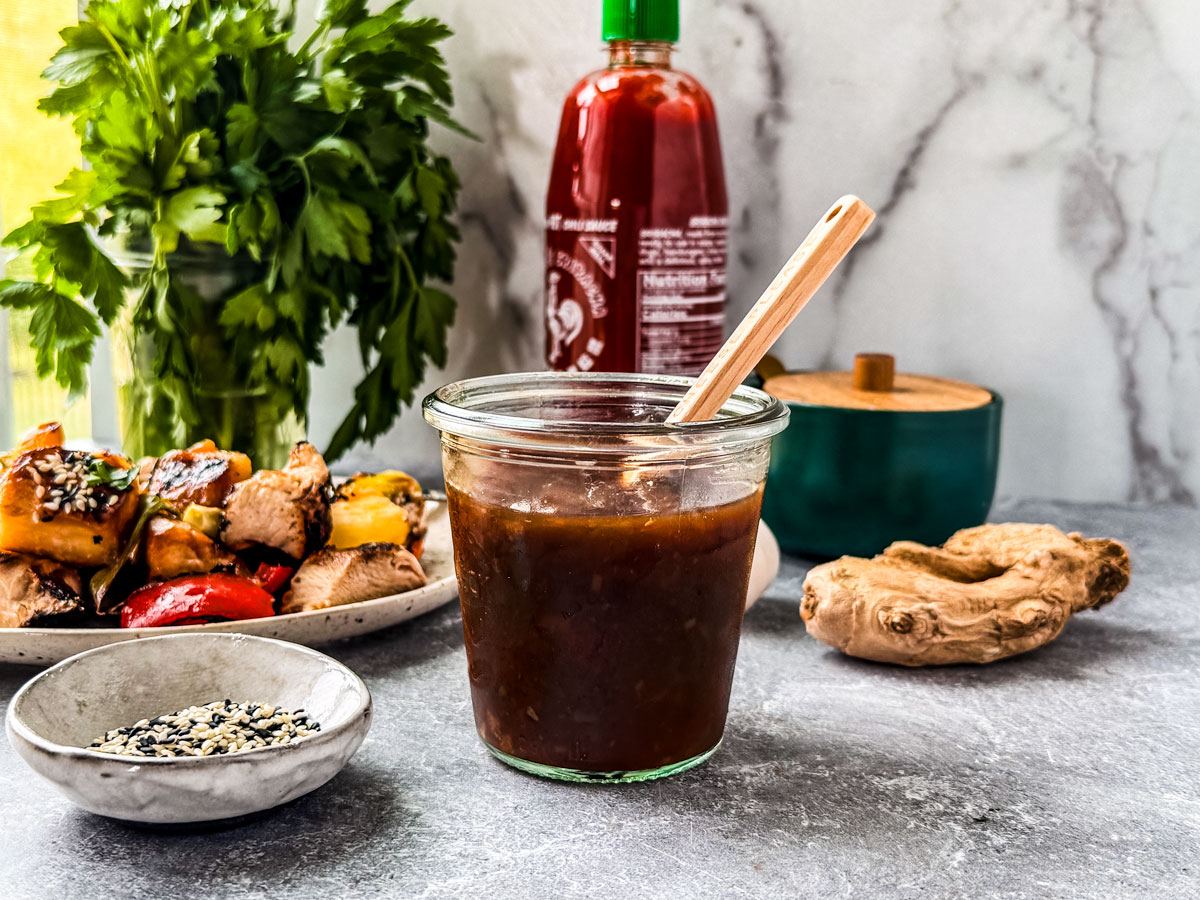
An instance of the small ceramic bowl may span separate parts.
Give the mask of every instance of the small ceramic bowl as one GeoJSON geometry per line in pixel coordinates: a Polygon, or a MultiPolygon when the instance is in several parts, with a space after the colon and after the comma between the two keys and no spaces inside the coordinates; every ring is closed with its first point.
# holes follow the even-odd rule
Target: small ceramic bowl
{"type": "Polygon", "coordinates": [[[7,710],[6,725],[10,743],[27,763],[82,808],[99,815],[141,823],[176,825],[239,818],[284,804],[325,784],[342,769],[366,736],[371,720],[371,698],[363,681],[343,664],[314,650],[281,641],[238,634],[178,634],[113,644],[75,655],[33,678],[16,693],[7,710]],[[301,709],[321,726],[318,734],[293,743],[220,756],[168,758],[132,758],[83,749],[97,736],[140,720],[227,698],[237,702],[267,702],[293,711],[301,709]]]}

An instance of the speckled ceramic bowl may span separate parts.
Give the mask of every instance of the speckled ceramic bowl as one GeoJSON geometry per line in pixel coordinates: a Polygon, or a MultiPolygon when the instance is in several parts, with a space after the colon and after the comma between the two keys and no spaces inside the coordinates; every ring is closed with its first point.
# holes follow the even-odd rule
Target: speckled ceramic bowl
{"type": "Polygon", "coordinates": [[[344,665],[317,651],[277,640],[234,634],[177,634],[109,645],[78,654],[41,673],[23,686],[12,699],[5,719],[9,739],[21,758],[82,808],[100,815],[142,823],[178,825],[237,818],[279,806],[322,786],[341,770],[365,738],[371,719],[371,698],[363,681],[344,665]],[[321,725],[318,734],[295,743],[222,756],[163,759],[123,757],[84,749],[98,735],[143,719],[226,698],[239,702],[261,701],[304,712],[321,725]]]}

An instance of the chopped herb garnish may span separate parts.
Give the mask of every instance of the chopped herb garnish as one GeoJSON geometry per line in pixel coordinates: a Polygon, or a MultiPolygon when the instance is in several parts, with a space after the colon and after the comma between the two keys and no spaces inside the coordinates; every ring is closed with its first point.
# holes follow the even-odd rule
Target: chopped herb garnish
{"type": "Polygon", "coordinates": [[[98,457],[92,457],[89,461],[87,467],[87,474],[84,479],[85,484],[91,487],[104,486],[118,492],[127,491],[137,481],[138,471],[135,467],[123,468],[113,465],[98,457]]]}

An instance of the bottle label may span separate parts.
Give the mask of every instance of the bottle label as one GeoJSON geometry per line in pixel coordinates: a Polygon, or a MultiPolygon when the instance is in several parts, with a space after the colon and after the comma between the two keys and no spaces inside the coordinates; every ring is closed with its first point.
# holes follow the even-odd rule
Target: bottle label
{"type": "Polygon", "coordinates": [[[643,228],[638,233],[637,299],[639,328],[637,366],[639,371],[648,373],[697,375],[718,351],[724,339],[725,278],[727,255],[727,218],[723,216],[692,216],[685,227],[643,228]]]}
{"type": "Polygon", "coordinates": [[[616,273],[617,245],[617,220],[600,218],[571,219],[555,213],[547,221],[545,305],[547,336],[547,361],[553,369],[571,371],[588,371],[596,367],[605,349],[607,336],[605,322],[609,314],[609,296],[616,273]]]}
{"type": "Polygon", "coordinates": [[[694,215],[682,226],[619,230],[617,218],[574,218],[553,212],[547,219],[545,273],[547,361],[552,369],[571,371],[636,371],[644,373],[698,375],[716,353],[724,340],[725,277],[727,253],[727,217],[694,215]]]}

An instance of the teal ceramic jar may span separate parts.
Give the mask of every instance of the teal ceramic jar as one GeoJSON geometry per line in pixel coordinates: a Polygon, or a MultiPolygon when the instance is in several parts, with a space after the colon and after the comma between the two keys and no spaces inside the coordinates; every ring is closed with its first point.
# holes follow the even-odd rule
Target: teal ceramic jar
{"type": "MultiPolygon", "coordinates": [[[[786,401],[792,415],[787,428],[774,439],[762,514],[785,552],[820,557],[875,555],[897,539],[935,545],[943,543],[954,531],[984,523],[993,499],[998,466],[1002,400],[996,393],[975,388],[982,402],[967,408],[928,410],[887,408],[896,405],[921,405],[914,391],[904,404],[880,403],[881,408],[860,408],[792,399],[775,386],[783,379],[771,379],[766,389],[786,401]]],[[[899,376],[896,380],[919,379],[923,376],[899,376]]],[[[848,388],[850,373],[822,373],[845,376],[848,388]]],[[[820,400],[837,400],[836,392],[820,400]]]]}

